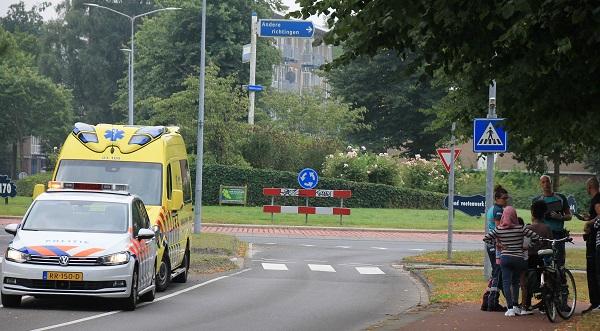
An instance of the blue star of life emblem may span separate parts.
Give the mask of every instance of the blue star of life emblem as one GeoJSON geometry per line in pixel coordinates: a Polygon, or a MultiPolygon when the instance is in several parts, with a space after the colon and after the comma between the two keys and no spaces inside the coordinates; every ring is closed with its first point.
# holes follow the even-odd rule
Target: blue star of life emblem
{"type": "Polygon", "coordinates": [[[124,137],[124,132],[123,130],[115,129],[109,129],[105,131],[104,137],[109,140],[114,141],[125,138],[124,137]]]}

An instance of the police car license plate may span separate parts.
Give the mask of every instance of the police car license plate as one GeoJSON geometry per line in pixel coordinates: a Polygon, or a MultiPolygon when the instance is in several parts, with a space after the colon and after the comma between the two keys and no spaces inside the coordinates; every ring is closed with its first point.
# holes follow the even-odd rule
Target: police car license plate
{"type": "Polygon", "coordinates": [[[46,280],[72,281],[83,281],[83,273],[81,272],[54,272],[44,271],[43,274],[43,279],[46,280]]]}

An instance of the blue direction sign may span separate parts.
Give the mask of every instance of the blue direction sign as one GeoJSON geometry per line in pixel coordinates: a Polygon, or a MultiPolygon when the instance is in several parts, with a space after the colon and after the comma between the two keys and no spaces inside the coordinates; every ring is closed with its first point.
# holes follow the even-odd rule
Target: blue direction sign
{"type": "Polygon", "coordinates": [[[257,92],[263,91],[263,86],[259,85],[248,85],[246,86],[248,91],[252,91],[257,92]]]}
{"type": "Polygon", "coordinates": [[[264,37],[280,37],[303,38],[312,38],[314,33],[314,28],[313,23],[309,21],[293,20],[271,19],[261,19],[259,22],[259,36],[264,37]]]}
{"type": "Polygon", "coordinates": [[[0,175],[0,197],[4,198],[11,197],[15,197],[17,193],[16,185],[14,184],[8,176],[4,175],[0,175]]]}
{"type": "Polygon", "coordinates": [[[500,153],[508,151],[507,140],[507,134],[502,125],[503,119],[498,119],[480,118],[474,120],[473,139],[473,151],[476,153],[485,153],[487,152],[492,153],[496,152],[500,153]]]}
{"type": "MultiPolygon", "coordinates": [[[[454,209],[458,210],[470,216],[479,216],[485,213],[485,196],[481,195],[466,196],[454,195],[454,209]]],[[[444,202],[444,207],[448,209],[448,196],[446,196],[444,202]]]]}
{"type": "Polygon", "coordinates": [[[309,168],[305,168],[298,173],[298,177],[297,177],[299,185],[303,188],[306,189],[311,189],[317,186],[319,177],[318,176],[317,172],[313,169],[309,168]]]}

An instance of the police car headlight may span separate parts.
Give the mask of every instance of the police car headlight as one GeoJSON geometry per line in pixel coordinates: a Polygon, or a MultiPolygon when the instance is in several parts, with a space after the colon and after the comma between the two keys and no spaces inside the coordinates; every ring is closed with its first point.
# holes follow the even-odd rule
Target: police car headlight
{"type": "Polygon", "coordinates": [[[30,255],[22,252],[18,250],[12,248],[8,248],[5,256],[6,260],[14,262],[21,263],[27,262],[30,258],[30,255]]]}
{"type": "Polygon", "coordinates": [[[104,256],[103,256],[99,258],[99,263],[105,265],[116,265],[125,264],[129,262],[130,256],[128,252],[121,252],[113,254],[104,256]]]}

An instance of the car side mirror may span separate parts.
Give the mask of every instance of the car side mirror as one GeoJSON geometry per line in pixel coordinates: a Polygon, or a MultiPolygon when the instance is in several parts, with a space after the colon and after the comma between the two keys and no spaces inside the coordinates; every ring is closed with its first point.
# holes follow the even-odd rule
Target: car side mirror
{"type": "Polygon", "coordinates": [[[13,236],[16,235],[17,230],[19,226],[19,224],[8,224],[7,226],[6,224],[5,231],[13,236]]]}
{"type": "Polygon", "coordinates": [[[154,238],[155,234],[151,229],[141,228],[138,232],[137,238],[141,240],[144,239],[150,239],[154,238]]]}
{"type": "Polygon", "coordinates": [[[181,190],[174,189],[172,192],[171,206],[171,210],[178,210],[182,208],[183,204],[183,191],[181,190]]]}
{"type": "Polygon", "coordinates": [[[32,197],[34,199],[41,194],[45,192],[45,185],[43,184],[36,184],[34,187],[32,197]]]}

